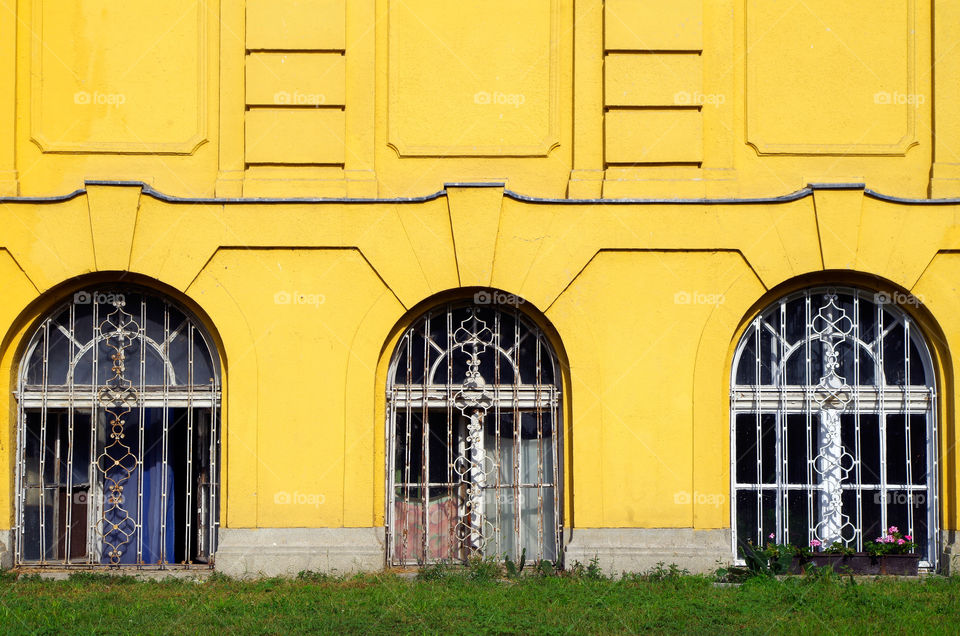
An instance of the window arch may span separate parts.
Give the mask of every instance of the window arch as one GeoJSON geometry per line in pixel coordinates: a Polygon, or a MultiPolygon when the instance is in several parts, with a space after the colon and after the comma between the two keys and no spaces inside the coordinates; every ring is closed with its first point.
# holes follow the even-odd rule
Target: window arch
{"type": "Polygon", "coordinates": [[[217,350],[197,320],[169,299],[145,289],[127,286],[82,290],[43,319],[29,341],[20,364],[16,394],[18,425],[16,457],[16,562],[23,565],[168,567],[172,565],[212,564],[218,521],[218,483],[220,383],[217,350]]]}
{"type": "Polygon", "coordinates": [[[392,356],[387,385],[388,560],[397,565],[466,559],[477,554],[558,561],[562,551],[563,450],[559,361],[543,332],[515,306],[452,303],[430,310],[403,333],[392,356]]]}
{"type": "Polygon", "coordinates": [[[735,352],[731,384],[731,433],[734,544],[765,544],[772,533],[776,542],[807,546],[813,539],[829,545],[836,541],[859,550],[893,524],[919,544],[923,565],[935,566],[937,531],[936,479],[936,403],[935,376],[928,348],[913,319],[885,293],[874,294],[853,288],[814,288],[784,297],[761,312],[748,327],[735,352]]]}

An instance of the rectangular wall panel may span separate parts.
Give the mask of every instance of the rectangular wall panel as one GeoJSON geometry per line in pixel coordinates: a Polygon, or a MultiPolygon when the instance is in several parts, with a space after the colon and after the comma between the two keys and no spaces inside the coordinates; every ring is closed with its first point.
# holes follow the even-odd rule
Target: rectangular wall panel
{"type": "Polygon", "coordinates": [[[343,50],[345,46],[345,0],[247,0],[246,36],[247,48],[253,50],[343,50]]]}
{"type": "Polygon", "coordinates": [[[337,109],[285,109],[259,108],[248,111],[246,117],[246,157],[248,163],[327,164],[342,164],[344,160],[344,111],[337,109]]]}
{"type": "Polygon", "coordinates": [[[252,105],[307,106],[343,106],[345,102],[345,57],[338,53],[252,53],[247,57],[246,72],[246,104],[252,105]]]}
{"type": "Polygon", "coordinates": [[[608,163],[693,163],[702,161],[702,129],[700,112],[695,109],[676,109],[672,110],[619,110],[607,112],[606,121],[606,143],[608,163]]]}

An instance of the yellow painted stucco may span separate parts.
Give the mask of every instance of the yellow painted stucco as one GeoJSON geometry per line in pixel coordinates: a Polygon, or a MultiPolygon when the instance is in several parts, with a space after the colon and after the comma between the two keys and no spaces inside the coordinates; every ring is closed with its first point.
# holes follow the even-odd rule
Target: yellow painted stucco
{"type": "Polygon", "coordinates": [[[23,346],[42,315],[86,285],[133,282],[167,293],[194,311],[219,344],[224,373],[221,520],[224,527],[367,527],[384,525],[385,370],[401,330],[432,304],[491,287],[521,297],[523,310],[547,331],[563,363],[567,527],[729,528],[729,375],[736,340],[753,315],[781,295],[806,285],[845,284],[914,294],[922,304],[910,308],[931,347],[937,371],[941,528],[959,529],[955,375],[960,335],[960,200],[960,133],[960,33],[960,8],[922,0],[801,3],[788,9],[773,0],[456,2],[373,0],[254,0],[214,3],[2,0],[0,47],[0,373],[0,528],[12,527],[16,406],[12,393],[23,346]],[[322,506],[277,505],[279,491],[322,495],[322,506]],[[719,496],[715,498],[677,502],[682,492],[719,496]]]}

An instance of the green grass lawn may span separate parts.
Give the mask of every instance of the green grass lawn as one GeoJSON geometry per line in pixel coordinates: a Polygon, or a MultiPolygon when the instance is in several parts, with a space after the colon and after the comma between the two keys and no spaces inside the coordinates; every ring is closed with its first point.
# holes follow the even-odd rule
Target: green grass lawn
{"type": "Polygon", "coordinates": [[[927,577],[919,581],[799,577],[750,579],[740,586],[717,587],[709,577],[665,576],[615,580],[586,576],[524,576],[514,580],[497,580],[472,572],[446,572],[411,580],[388,574],[361,576],[339,580],[307,576],[299,579],[241,582],[215,576],[201,583],[181,580],[147,581],[87,574],[74,575],[69,581],[55,581],[7,575],[0,580],[0,634],[36,633],[283,634],[294,632],[322,632],[378,634],[419,633],[465,634],[486,633],[556,633],[716,632],[777,633],[960,633],[960,578],[927,577]]]}

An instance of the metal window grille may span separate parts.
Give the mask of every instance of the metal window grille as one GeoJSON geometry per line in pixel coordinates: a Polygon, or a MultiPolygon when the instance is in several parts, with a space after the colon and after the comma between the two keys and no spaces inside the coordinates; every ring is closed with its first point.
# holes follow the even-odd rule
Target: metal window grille
{"type": "Polygon", "coordinates": [[[32,337],[21,362],[17,387],[18,425],[16,456],[15,562],[22,565],[167,567],[196,564],[212,565],[218,522],[219,395],[219,362],[213,345],[197,322],[168,300],[137,288],[83,290],[43,320],[32,337]]]}
{"type": "Polygon", "coordinates": [[[478,555],[558,561],[562,542],[562,487],[563,465],[560,374],[555,354],[543,333],[518,310],[501,306],[452,304],[430,311],[403,334],[392,357],[387,388],[388,464],[387,476],[388,558],[395,565],[421,564],[443,560],[460,561],[478,555]]]}
{"type": "Polygon", "coordinates": [[[921,566],[935,567],[937,554],[936,427],[936,397],[933,367],[927,345],[911,317],[885,294],[869,294],[861,290],[817,288],[785,297],[759,314],[746,330],[735,354],[731,386],[731,434],[734,548],[749,541],[758,546],[771,540],[805,546],[815,539],[828,546],[836,541],[860,551],[891,525],[914,537],[922,554],[921,566]]]}

